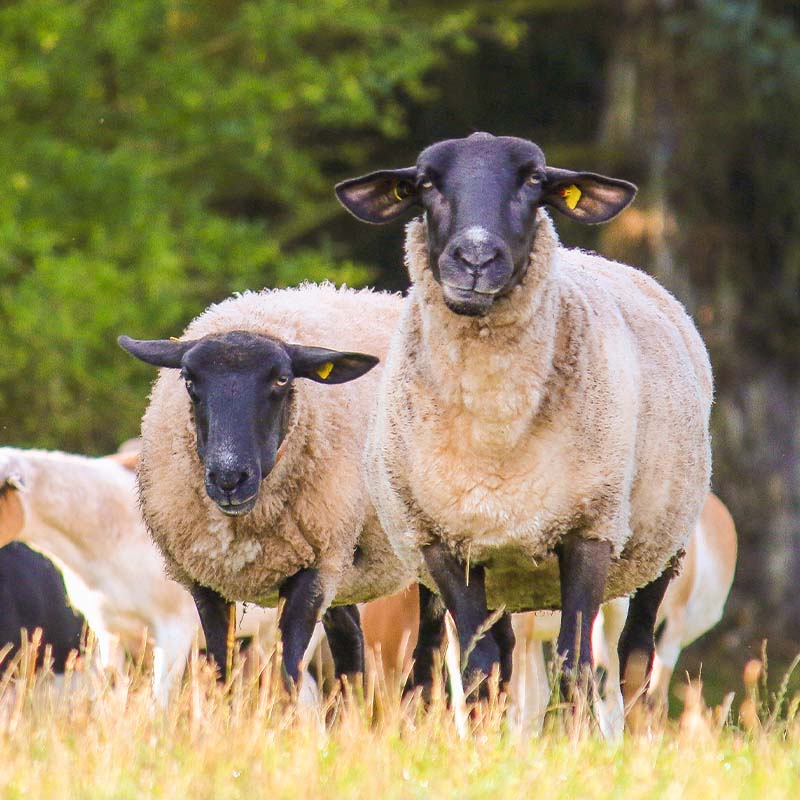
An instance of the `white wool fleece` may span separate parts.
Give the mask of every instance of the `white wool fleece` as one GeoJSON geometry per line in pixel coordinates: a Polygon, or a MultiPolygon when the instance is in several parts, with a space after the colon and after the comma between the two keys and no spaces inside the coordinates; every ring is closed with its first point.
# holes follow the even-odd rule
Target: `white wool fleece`
{"type": "MultiPolygon", "coordinates": [[[[172,575],[188,586],[194,581],[220,592],[225,598],[275,606],[280,583],[303,568],[319,568],[324,592],[323,610],[333,599],[340,603],[366,601],[401,588],[416,576],[416,562],[400,565],[380,528],[365,485],[362,458],[369,416],[374,405],[381,365],[359,379],[339,385],[322,385],[300,377],[294,381],[289,427],[280,460],[262,483],[255,510],[241,517],[226,517],[206,494],[203,467],[197,454],[191,403],[177,369],[161,369],[142,426],[142,459],[139,471],[141,505],[147,523],[172,575]]],[[[336,288],[330,283],[281,290],[248,292],[212,306],[191,323],[182,338],[191,339],[236,330],[265,334],[289,343],[374,354],[383,360],[403,302],[399,295],[336,288]]]]}
{"type": "Polygon", "coordinates": [[[671,559],[678,559],[698,518],[709,484],[711,457],[708,425],[713,379],[706,349],[684,307],[645,273],[596,255],[561,247],[549,216],[542,210],[525,279],[506,297],[498,300],[485,317],[464,317],[449,311],[429,269],[424,221],[415,219],[407,228],[406,261],[413,286],[384,368],[381,393],[367,449],[370,490],[384,528],[401,560],[407,563],[433,535],[442,538],[464,561],[485,566],[489,606],[516,610],[558,608],[560,601],[556,545],[568,531],[611,543],[613,554],[605,598],[628,594],[659,576],[671,559]]]}

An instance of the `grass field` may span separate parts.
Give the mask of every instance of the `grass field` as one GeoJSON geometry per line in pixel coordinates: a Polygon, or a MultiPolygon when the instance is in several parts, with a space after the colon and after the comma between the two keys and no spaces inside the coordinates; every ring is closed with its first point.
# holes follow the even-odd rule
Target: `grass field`
{"type": "Polygon", "coordinates": [[[398,691],[373,681],[357,692],[335,693],[317,708],[296,709],[284,695],[272,667],[260,681],[239,671],[226,692],[217,687],[206,667],[194,659],[181,692],[166,711],[154,711],[146,673],[137,668],[113,685],[104,677],[83,672],[81,664],[66,678],[70,691],[31,674],[29,656],[20,658],[0,686],[0,796],[5,800],[24,798],[177,798],[226,800],[230,798],[489,798],[800,798],[800,722],[794,719],[798,702],[784,696],[764,702],[757,665],[749,665],[748,687],[732,687],[738,694],[730,713],[704,707],[698,690],[689,689],[681,716],[648,732],[627,736],[620,744],[602,741],[588,715],[554,714],[542,736],[524,735],[505,719],[499,701],[475,708],[464,731],[441,699],[425,710],[418,699],[402,700],[398,691]]]}

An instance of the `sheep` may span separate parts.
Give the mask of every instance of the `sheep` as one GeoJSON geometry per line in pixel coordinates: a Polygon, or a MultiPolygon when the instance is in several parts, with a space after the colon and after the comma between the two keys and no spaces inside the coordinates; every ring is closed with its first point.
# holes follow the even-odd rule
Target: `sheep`
{"type": "Polygon", "coordinates": [[[376,395],[378,358],[351,350],[385,353],[402,305],[400,296],[306,284],[294,289],[242,293],[210,307],[190,324],[180,340],[136,340],[120,336],[120,345],[140,360],[162,368],[142,423],[142,456],[139,469],[140,501],[149,530],[164,555],[169,573],[189,589],[197,606],[209,651],[224,678],[228,656],[225,632],[231,601],[241,600],[274,607],[280,598],[284,603],[279,625],[283,643],[284,676],[290,688],[298,679],[300,662],[317,619],[321,614],[338,674],[363,672],[363,644],[355,603],[387,594],[409,583],[419,570],[418,563],[399,561],[382,532],[368,497],[361,461],[368,417],[376,395]],[[323,349],[309,343],[325,343],[341,350],[323,349]]]}
{"type": "Polygon", "coordinates": [[[125,651],[137,655],[148,631],[153,643],[153,690],[160,705],[166,704],[172,684],[181,677],[197,626],[197,616],[191,599],[180,586],[165,576],[161,558],[151,542],[138,511],[134,473],[109,458],[94,458],[57,452],[0,447],[0,485],[6,487],[0,506],[0,545],[17,538],[47,555],[61,570],[71,604],[84,615],[97,640],[99,660],[104,668],[122,670],[125,651]]]}
{"type": "Polygon", "coordinates": [[[708,421],[712,396],[711,368],[705,346],[684,308],[649,276],[630,267],[560,245],[545,204],[580,222],[607,222],[627,206],[637,190],[634,184],[590,173],[547,167],[542,149],[527,140],[481,134],[437,143],[423,151],[414,167],[380,171],[336,185],[337,199],[362,222],[387,223],[414,206],[425,214],[408,225],[405,254],[412,287],[386,361],[379,400],[367,444],[368,484],[384,530],[401,560],[416,552],[425,559],[422,580],[438,590],[455,621],[463,651],[469,650],[465,681],[486,677],[501,659],[497,637],[479,634],[491,608],[513,610],[561,608],[563,613],[557,647],[568,666],[561,690],[571,693],[575,678],[591,673],[590,628],[603,600],[636,592],[619,646],[623,676],[635,664],[652,662],[655,615],[696,521],[709,484],[711,459],[708,421]]]}
{"type": "MultiPolygon", "coordinates": [[[[69,604],[62,576],[50,560],[19,542],[11,542],[0,548],[0,649],[7,644],[12,645],[5,658],[5,663],[16,654],[21,645],[21,629],[32,635],[37,628],[41,630],[41,647],[37,654],[37,666],[43,665],[46,645],[50,647],[53,673],[63,673],[70,653],[80,648],[84,619],[72,609],[69,604]]],[[[0,489],[0,510],[5,504],[5,498],[10,489],[0,489]]]]}
{"type": "Polygon", "coordinates": [[[375,600],[365,604],[360,608],[360,614],[366,652],[379,673],[384,676],[388,685],[398,685],[403,678],[410,673],[414,666],[413,653],[418,637],[417,626],[420,616],[419,594],[415,585],[411,585],[398,592],[375,600]]]}

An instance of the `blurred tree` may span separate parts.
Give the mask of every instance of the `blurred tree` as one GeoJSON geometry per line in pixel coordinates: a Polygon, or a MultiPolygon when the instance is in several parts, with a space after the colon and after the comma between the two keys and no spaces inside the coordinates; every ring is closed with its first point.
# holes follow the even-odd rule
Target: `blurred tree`
{"type": "Polygon", "coordinates": [[[365,282],[369,269],[335,253],[327,239],[308,242],[307,235],[340,211],[331,193],[331,173],[362,171],[377,143],[405,133],[403,99],[422,101],[431,96],[423,81],[430,68],[472,45],[473,31],[486,28],[508,38],[515,28],[500,4],[450,3],[435,11],[416,4],[338,0],[292,3],[273,0],[211,2],[88,0],[23,0],[0,7],[0,179],[5,183],[0,210],[0,319],[3,329],[0,369],[0,441],[94,452],[106,450],[136,430],[149,376],[117,350],[113,340],[122,331],[142,336],[173,335],[209,302],[236,290],[293,284],[303,279],[365,282]]]}

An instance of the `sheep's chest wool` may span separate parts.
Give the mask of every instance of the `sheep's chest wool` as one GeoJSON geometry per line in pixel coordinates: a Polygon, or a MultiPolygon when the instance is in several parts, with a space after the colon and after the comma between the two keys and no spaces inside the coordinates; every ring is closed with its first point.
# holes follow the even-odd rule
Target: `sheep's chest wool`
{"type": "Polygon", "coordinates": [[[417,220],[408,227],[407,262],[414,286],[385,366],[382,393],[369,444],[370,489],[385,528],[399,554],[425,543],[432,533],[445,539],[464,561],[486,566],[488,602],[514,609],[558,607],[560,600],[555,544],[570,530],[611,542],[614,556],[606,596],[625,594],[657,577],[688,539],[708,487],[710,461],[707,422],[711,399],[710,369],[704,347],[688,316],[671,296],[643,273],[589,254],[560,248],[549,218],[542,212],[525,280],[483,318],[462,317],[448,310],[428,266],[424,224],[417,220]]]}
{"type": "MultiPolygon", "coordinates": [[[[141,505],[149,528],[173,577],[188,585],[194,582],[214,589],[227,598],[274,606],[282,581],[306,567],[318,568],[327,603],[363,601],[403,587],[415,577],[415,566],[400,566],[383,536],[365,486],[362,457],[368,419],[374,403],[380,368],[356,381],[328,387],[309,381],[295,381],[289,422],[280,460],[262,482],[255,508],[241,517],[227,517],[205,493],[203,466],[197,454],[195,429],[188,394],[177,370],[163,369],[153,389],[150,406],[143,420],[143,449],[140,477],[141,505]],[[363,559],[353,565],[357,543],[363,559]]],[[[258,332],[287,342],[384,355],[403,302],[398,296],[339,289],[325,284],[239,295],[211,308],[188,326],[186,339],[235,330],[258,332]]]]}

